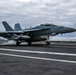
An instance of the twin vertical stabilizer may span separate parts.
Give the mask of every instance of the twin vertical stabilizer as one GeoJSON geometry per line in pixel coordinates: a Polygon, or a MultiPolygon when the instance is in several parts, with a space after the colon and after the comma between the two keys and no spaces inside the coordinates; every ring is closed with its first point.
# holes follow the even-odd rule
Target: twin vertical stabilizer
{"type": "Polygon", "coordinates": [[[15,24],[15,25],[14,29],[11,28],[9,24],[5,21],[2,22],[2,23],[4,26],[6,31],[17,31],[22,30],[20,24],[19,23],[15,24]]]}

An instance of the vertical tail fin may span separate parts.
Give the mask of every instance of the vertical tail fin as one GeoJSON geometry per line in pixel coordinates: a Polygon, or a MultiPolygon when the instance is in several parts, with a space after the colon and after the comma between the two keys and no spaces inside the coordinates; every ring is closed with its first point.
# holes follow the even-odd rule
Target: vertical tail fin
{"type": "Polygon", "coordinates": [[[19,23],[18,23],[16,24],[15,25],[14,30],[17,31],[22,30],[22,29],[19,23]]]}
{"type": "Polygon", "coordinates": [[[4,26],[6,31],[14,31],[9,25],[6,21],[3,21],[2,23],[4,26]]]}

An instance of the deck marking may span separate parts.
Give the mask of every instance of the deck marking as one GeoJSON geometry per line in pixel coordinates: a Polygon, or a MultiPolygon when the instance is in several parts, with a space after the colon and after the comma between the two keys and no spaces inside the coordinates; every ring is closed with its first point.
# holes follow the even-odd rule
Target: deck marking
{"type": "Polygon", "coordinates": [[[21,52],[32,53],[43,54],[56,55],[61,55],[72,56],[76,56],[76,54],[68,53],[64,53],[52,52],[47,52],[41,51],[37,51],[25,50],[20,50],[12,49],[8,49],[0,48],[0,50],[8,51],[21,52]]]}
{"type": "Polygon", "coordinates": [[[10,56],[15,57],[25,58],[36,59],[40,60],[53,61],[62,62],[69,63],[73,63],[74,64],[75,63],[76,65],[76,61],[64,60],[56,59],[46,58],[38,57],[26,56],[20,55],[10,54],[4,53],[0,53],[0,55],[10,56]]]}

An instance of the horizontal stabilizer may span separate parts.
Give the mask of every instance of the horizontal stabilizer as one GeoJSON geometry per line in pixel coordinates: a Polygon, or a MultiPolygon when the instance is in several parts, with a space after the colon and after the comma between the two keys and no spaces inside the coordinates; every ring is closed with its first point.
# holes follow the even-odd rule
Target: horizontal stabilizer
{"type": "Polygon", "coordinates": [[[6,21],[3,21],[2,23],[4,26],[6,31],[14,31],[6,21]]]}
{"type": "Polygon", "coordinates": [[[17,31],[22,30],[22,29],[19,23],[18,23],[16,24],[15,25],[14,30],[17,31]]]}

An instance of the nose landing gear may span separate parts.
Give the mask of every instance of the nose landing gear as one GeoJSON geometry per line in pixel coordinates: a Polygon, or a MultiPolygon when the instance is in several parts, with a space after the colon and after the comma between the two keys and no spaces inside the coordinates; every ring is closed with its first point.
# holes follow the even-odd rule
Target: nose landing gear
{"type": "Polygon", "coordinates": [[[50,45],[49,36],[47,36],[46,45],[50,45]]]}

